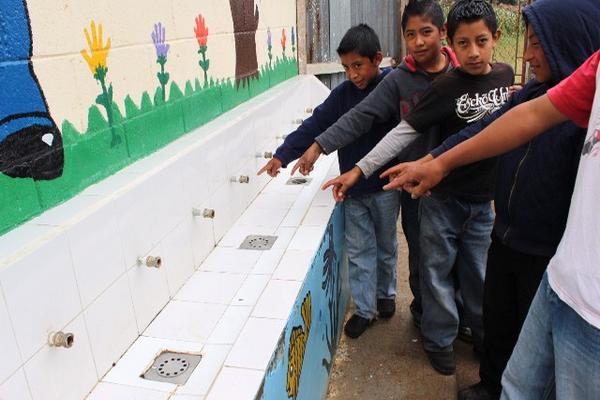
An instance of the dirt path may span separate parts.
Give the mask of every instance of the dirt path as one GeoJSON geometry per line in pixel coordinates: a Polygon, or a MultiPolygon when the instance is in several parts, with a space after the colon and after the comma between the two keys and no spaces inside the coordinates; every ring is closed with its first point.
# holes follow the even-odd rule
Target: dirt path
{"type": "Polygon", "coordinates": [[[478,382],[478,363],[474,357],[472,347],[459,341],[454,344],[457,360],[457,375],[448,377],[442,376],[433,370],[426,358],[417,329],[413,326],[408,306],[412,298],[408,284],[407,249],[403,235],[399,234],[400,249],[398,267],[398,282],[397,313],[389,320],[379,320],[358,339],[349,339],[343,333],[332,371],[327,397],[328,400],[348,400],[352,399],[371,400],[396,400],[400,399],[419,400],[455,400],[457,389],[478,382]]]}

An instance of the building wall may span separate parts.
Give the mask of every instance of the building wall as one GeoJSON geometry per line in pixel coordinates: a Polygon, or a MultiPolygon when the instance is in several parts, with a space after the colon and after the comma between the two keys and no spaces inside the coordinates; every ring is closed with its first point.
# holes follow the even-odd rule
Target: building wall
{"type": "Polygon", "coordinates": [[[175,139],[297,73],[295,38],[296,9],[294,0],[176,0],[153,2],[138,0],[63,0],[53,1],[31,0],[3,0],[0,4],[0,77],[4,91],[0,96],[0,179],[0,234],[57,204],[63,202],[93,183],[113,174],[126,165],[153,152],[175,139]]]}

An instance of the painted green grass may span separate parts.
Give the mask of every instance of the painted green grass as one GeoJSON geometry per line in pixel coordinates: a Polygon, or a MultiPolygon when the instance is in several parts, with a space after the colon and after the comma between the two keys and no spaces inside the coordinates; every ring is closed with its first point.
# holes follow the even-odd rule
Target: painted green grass
{"type": "Polygon", "coordinates": [[[14,179],[0,174],[0,234],[8,231],[46,210],[71,198],[89,186],[113,174],[134,161],[149,155],[176,139],[274,86],[298,74],[296,58],[276,59],[273,67],[263,66],[257,76],[238,88],[232,80],[210,81],[209,87],[203,87],[198,80],[187,82],[182,91],[173,81],[168,89],[169,97],[164,102],[160,86],[152,95],[145,92],[137,104],[129,95],[124,100],[124,113],[113,103],[114,123],[111,127],[96,105],[91,106],[88,113],[88,126],[86,132],[79,132],[68,120],[61,124],[65,157],[64,171],[61,177],[51,181],[34,181],[30,179],[14,179]]]}

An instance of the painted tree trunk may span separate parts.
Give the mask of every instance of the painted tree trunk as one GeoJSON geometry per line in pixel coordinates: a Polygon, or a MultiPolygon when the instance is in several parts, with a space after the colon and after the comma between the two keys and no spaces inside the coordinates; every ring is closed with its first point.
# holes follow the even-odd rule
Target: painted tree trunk
{"type": "Polygon", "coordinates": [[[236,87],[248,84],[250,78],[258,76],[258,67],[255,38],[259,20],[259,13],[258,6],[254,4],[254,0],[229,0],[231,9],[234,29],[236,58],[236,87]]]}

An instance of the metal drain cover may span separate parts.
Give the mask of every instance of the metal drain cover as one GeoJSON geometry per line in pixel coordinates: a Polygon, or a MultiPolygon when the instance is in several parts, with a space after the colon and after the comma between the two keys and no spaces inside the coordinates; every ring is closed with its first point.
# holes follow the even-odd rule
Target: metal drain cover
{"type": "Polygon", "coordinates": [[[188,379],[202,358],[202,355],[165,351],[156,357],[152,365],[140,376],[144,379],[156,381],[172,383],[181,385],[186,383],[188,379]]]}
{"type": "Polygon", "coordinates": [[[278,236],[254,235],[248,235],[239,247],[239,249],[260,250],[267,250],[271,249],[275,242],[278,236]]]}
{"type": "Polygon", "coordinates": [[[290,177],[286,183],[286,185],[302,185],[306,186],[309,185],[312,180],[312,178],[306,177],[290,177]]]}

